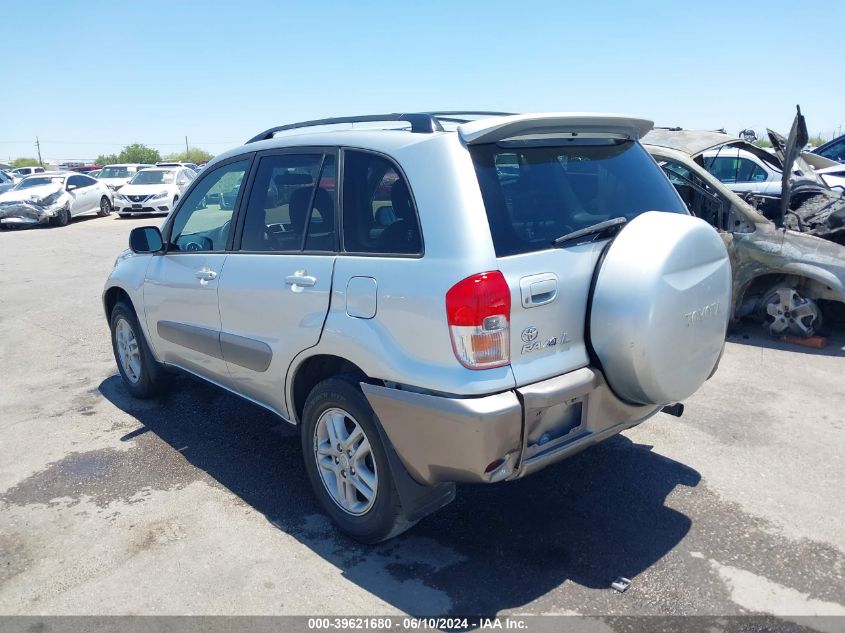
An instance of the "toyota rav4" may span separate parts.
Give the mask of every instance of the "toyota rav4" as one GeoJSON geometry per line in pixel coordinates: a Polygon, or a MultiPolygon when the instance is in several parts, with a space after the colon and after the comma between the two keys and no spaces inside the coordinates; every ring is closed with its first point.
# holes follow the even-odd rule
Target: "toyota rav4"
{"type": "Polygon", "coordinates": [[[170,384],[170,370],[194,375],[260,405],[299,428],[306,472],[321,505],[344,532],[366,543],[388,539],[454,499],[456,483],[491,483],[523,477],[637,424],[665,408],[674,412],[716,370],[731,309],[731,270],[725,246],[710,224],[689,215],[678,194],[638,141],[653,123],[623,115],[452,113],[353,116],[273,127],[210,162],[160,227],[135,227],[102,295],[117,365],[128,392],[139,398],[153,397],[170,384]]]}

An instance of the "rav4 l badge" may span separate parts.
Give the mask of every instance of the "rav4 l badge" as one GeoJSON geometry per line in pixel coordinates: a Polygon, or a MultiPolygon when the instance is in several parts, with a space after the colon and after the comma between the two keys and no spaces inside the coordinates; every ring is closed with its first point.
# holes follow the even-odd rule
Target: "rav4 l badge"
{"type": "Polygon", "coordinates": [[[522,331],[521,338],[524,343],[520,352],[524,354],[568,343],[566,331],[559,337],[553,337],[546,340],[537,340],[539,333],[537,327],[531,326],[526,328],[522,331]]]}

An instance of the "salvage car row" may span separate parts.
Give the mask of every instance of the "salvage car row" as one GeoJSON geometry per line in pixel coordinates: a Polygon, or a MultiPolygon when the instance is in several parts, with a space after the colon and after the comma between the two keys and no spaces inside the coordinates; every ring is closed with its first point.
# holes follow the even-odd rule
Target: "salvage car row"
{"type": "Polygon", "coordinates": [[[161,163],[156,165],[132,164],[109,165],[102,169],[99,178],[71,171],[37,171],[18,179],[5,172],[0,172],[0,228],[45,224],[64,226],[75,216],[95,213],[105,217],[116,211],[120,216],[167,214],[175,206],[183,192],[196,176],[196,171],[188,166],[177,163],[161,163]]]}

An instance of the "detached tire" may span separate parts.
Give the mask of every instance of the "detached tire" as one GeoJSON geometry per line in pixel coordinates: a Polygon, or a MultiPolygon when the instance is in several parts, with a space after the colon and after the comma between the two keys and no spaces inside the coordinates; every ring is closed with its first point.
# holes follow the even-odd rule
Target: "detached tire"
{"type": "Polygon", "coordinates": [[[167,377],[162,367],[154,358],[150,351],[133,309],[124,302],[118,302],[112,310],[110,322],[112,346],[116,363],[124,385],[132,396],[141,399],[149,399],[161,394],[167,386],[167,377]]]}
{"type": "Polygon", "coordinates": [[[355,382],[342,376],[323,380],[315,386],[306,400],[301,427],[301,443],[306,472],[315,494],[325,511],[345,534],[363,543],[372,544],[392,538],[414,525],[406,520],[378,428],[378,421],[371,407],[355,382]]]}

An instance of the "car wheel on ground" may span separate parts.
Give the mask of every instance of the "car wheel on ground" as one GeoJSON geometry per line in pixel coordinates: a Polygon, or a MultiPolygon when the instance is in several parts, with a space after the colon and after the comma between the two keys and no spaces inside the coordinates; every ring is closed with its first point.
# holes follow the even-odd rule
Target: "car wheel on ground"
{"type": "Polygon", "coordinates": [[[100,201],[100,206],[98,216],[105,217],[110,215],[112,211],[112,205],[107,197],[103,196],[100,201]]]}
{"type": "Polygon", "coordinates": [[[70,222],[71,216],[69,207],[66,206],[57,213],[57,215],[50,219],[50,223],[54,226],[59,226],[61,227],[66,226],[70,222]]]}
{"type": "Polygon", "coordinates": [[[125,386],[134,397],[144,399],[154,397],[163,391],[166,384],[164,371],[151,354],[133,309],[123,302],[118,302],[112,310],[110,322],[112,346],[117,365],[125,386]]]}
{"type": "Polygon", "coordinates": [[[334,377],[317,384],[306,399],[301,427],[301,442],[307,475],[320,504],[344,533],[364,543],[376,543],[392,537],[405,530],[413,524],[405,519],[378,427],[379,423],[367,400],[354,382],[346,377],[334,377]]]}
{"type": "Polygon", "coordinates": [[[758,313],[759,317],[772,336],[777,337],[790,334],[804,337],[808,337],[819,331],[822,326],[822,313],[816,302],[809,297],[805,297],[793,288],[785,286],[777,286],[766,293],[758,305],[758,313]]]}

